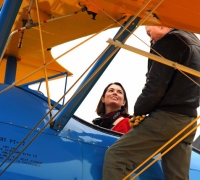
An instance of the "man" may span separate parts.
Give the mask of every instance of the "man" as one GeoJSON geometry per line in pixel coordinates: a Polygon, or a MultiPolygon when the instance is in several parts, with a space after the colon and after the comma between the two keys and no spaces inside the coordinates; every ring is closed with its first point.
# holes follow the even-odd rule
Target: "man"
{"type": "MultiPolygon", "coordinates": [[[[199,104],[200,88],[191,80],[179,71],[173,68],[149,59],[146,83],[134,106],[134,116],[148,115],[140,124],[136,126],[121,138],[107,150],[104,161],[103,176],[103,180],[121,180],[132,171],[133,167],[137,167],[139,165],[187,125],[197,116],[197,108],[199,104]]],[[[151,53],[156,54],[188,67],[200,71],[200,42],[194,34],[179,30],[161,26],[147,26],[146,30],[151,39],[150,41],[153,42],[151,53]]],[[[189,171],[191,151],[191,146],[195,133],[195,131],[177,145],[165,155],[162,158],[162,166],[165,180],[189,180],[189,171]]],[[[191,75],[187,75],[199,84],[200,82],[200,78],[191,75]]],[[[161,153],[168,149],[166,148],[161,153]]],[[[196,124],[194,126],[188,129],[192,129],[196,124]]]]}

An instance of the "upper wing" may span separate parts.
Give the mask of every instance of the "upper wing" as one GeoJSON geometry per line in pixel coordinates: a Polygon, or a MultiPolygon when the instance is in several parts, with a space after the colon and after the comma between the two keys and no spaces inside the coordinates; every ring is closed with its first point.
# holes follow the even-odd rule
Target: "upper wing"
{"type": "MultiPolygon", "coordinates": [[[[162,25],[185,30],[197,33],[200,33],[200,23],[198,23],[200,15],[199,9],[200,5],[200,0],[140,0],[38,0],[40,20],[42,23],[42,37],[46,63],[47,63],[53,60],[49,50],[55,46],[90,34],[97,33],[123,16],[127,17],[136,15],[140,9],[141,12],[138,16],[143,20],[149,13],[149,12],[155,8],[155,11],[144,21],[143,25],[162,25]],[[87,11],[76,13],[85,6],[87,11]],[[68,15],[70,16],[58,19],[56,18],[68,15]],[[156,9],[155,7],[160,1],[161,3],[156,9]],[[143,10],[141,9],[146,4],[147,4],[143,10]],[[44,23],[49,20],[52,20],[47,23],[44,23]]],[[[9,55],[17,57],[18,61],[17,72],[17,77],[16,81],[43,65],[41,45],[38,26],[35,26],[18,32],[13,35],[5,51],[5,57],[9,55]]],[[[28,9],[32,1],[30,0],[24,0],[12,28],[12,33],[21,27],[30,25],[30,17],[34,23],[38,23],[36,5],[34,0],[30,10],[30,16],[28,14],[28,9]],[[26,25],[22,23],[26,21],[26,25]]],[[[54,61],[47,68],[48,75],[53,75],[67,70],[54,61]]],[[[42,69],[25,80],[20,83],[22,83],[44,77],[43,69],[42,69]]],[[[5,65],[5,61],[2,61],[0,68],[0,81],[2,81],[4,77],[4,73],[3,69],[5,65]]],[[[111,27],[120,26],[123,22],[122,21],[111,27]]],[[[0,4],[3,4],[4,0],[0,0],[0,4]]],[[[71,72],[68,71],[70,76],[71,72]]]]}

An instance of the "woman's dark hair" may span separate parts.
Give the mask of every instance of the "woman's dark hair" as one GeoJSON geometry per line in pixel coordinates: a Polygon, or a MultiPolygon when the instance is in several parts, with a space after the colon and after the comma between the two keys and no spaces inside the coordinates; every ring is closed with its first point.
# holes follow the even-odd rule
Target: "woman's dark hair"
{"type": "Polygon", "coordinates": [[[97,106],[96,111],[99,116],[101,116],[105,114],[105,105],[102,101],[102,99],[101,101],[102,97],[105,97],[105,93],[106,93],[108,88],[112,85],[114,84],[119,86],[121,87],[123,91],[124,97],[125,102],[126,102],[124,106],[121,107],[122,113],[124,114],[128,114],[128,102],[125,89],[124,88],[120,83],[116,82],[112,83],[110,83],[104,90],[102,95],[97,106]]]}

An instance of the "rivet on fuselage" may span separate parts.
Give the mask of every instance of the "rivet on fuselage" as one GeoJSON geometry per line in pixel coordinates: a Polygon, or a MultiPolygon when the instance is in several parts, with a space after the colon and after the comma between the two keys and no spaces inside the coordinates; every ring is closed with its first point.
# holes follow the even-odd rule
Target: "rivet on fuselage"
{"type": "Polygon", "coordinates": [[[58,128],[61,128],[61,125],[57,125],[58,128]]]}

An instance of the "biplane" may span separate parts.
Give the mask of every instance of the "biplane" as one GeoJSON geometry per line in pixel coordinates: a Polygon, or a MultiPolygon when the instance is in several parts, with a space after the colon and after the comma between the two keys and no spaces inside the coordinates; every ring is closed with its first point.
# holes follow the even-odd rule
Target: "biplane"
{"type": "MultiPolygon", "coordinates": [[[[73,114],[122,47],[149,57],[149,54],[135,48],[127,47],[124,43],[140,25],[162,25],[189,31],[200,34],[200,24],[198,23],[200,2],[199,0],[127,0],[8,0],[0,0],[0,57],[0,130],[0,179],[7,180],[34,180],[39,179],[64,180],[100,180],[102,176],[102,169],[105,151],[123,134],[96,126],[73,114]],[[65,95],[70,91],[71,86],[57,102],[51,99],[49,94],[49,81],[72,76],[72,72],[57,63],[57,58],[52,58],[51,49],[60,44],[71,41],[91,34],[90,38],[112,27],[120,27],[113,39],[109,39],[107,48],[100,54],[88,70],[86,76],[70,99],[64,102],[65,95]],[[46,85],[46,96],[39,89],[41,83],[46,85]],[[38,83],[38,89],[34,90],[29,87],[38,83]]],[[[131,177],[140,180],[164,180],[160,159],[142,173],[139,168],[131,177]]],[[[190,172],[190,180],[200,179],[200,137],[197,137],[193,145],[190,172]]],[[[200,77],[200,72],[192,71],[187,69],[187,72],[200,77]]],[[[75,46],[63,54],[68,53],[77,47],[75,46]]],[[[156,159],[157,155],[150,159],[150,163],[156,159]]],[[[140,168],[146,167],[149,162],[140,168]]],[[[157,56],[154,60],[160,60],[157,56]]],[[[184,68],[180,70],[186,71],[184,68]]]]}

